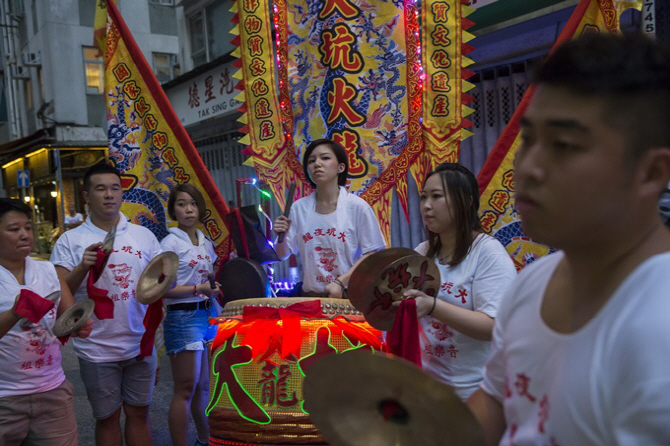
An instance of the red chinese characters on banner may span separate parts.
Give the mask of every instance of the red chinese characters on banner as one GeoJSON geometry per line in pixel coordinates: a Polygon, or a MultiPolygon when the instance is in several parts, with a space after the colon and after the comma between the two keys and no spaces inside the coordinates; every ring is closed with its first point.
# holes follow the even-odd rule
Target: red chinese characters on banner
{"type": "Polygon", "coordinates": [[[251,89],[254,95],[254,96],[258,97],[266,94],[270,91],[264,79],[257,79],[255,80],[254,80],[251,86],[251,89]]]}
{"type": "Polygon", "coordinates": [[[254,15],[250,15],[245,19],[244,24],[245,29],[248,34],[254,34],[260,31],[262,27],[262,23],[261,19],[254,15]]]}
{"type": "Polygon", "coordinates": [[[433,31],[430,35],[432,40],[432,43],[436,46],[446,47],[450,45],[452,41],[448,37],[449,30],[443,25],[437,25],[433,31]]]}
{"type": "Polygon", "coordinates": [[[437,23],[447,23],[448,19],[447,17],[447,13],[450,7],[448,3],[442,2],[436,2],[431,5],[431,12],[433,15],[433,20],[437,23]]]}
{"type": "Polygon", "coordinates": [[[274,138],[275,137],[275,133],[274,124],[270,121],[262,121],[260,127],[260,136],[259,136],[261,140],[270,140],[274,138]]]}
{"type": "Polygon", "coordinates": [[[273,114],[273,113],[269,103],[267,99],[262,98],[257,100],[254,106],[254,114],[257,119],[270,118],[273,114]]]}
{"type": "Polygon", "coordinates": [[[331,108],[330,112],[327,118],[327,123],[331,124],[337,120],[341,115],[350,125],[362,125],[365,121],[365,116],[361,115],[355,108],[353,104],[357,95],[357,91],[355,87],[344,79],[340,77],[335,77],[333,81],[331,88],[327,95],[328,103],[331,108]]]}
{"type": "Polygon", "coordinates": [[[510,200],[510,194],[506,191],[500,190],[496,190],[491,196],[489,201],[489,205],[496,211],[502,214],[505,211],[506,207],[510,200]]]}
{"type": "Polygon", "coordinates": [[[118,63],[112,70],[113,73],[119,83],[121,83],[131,77],[131,72],[127,65],[124,63],[118,63]]]}
{"type": "Polygon", "coordinates": [[[340,132],[334,132],[331,136],[334,142],[342,146],[346,151],[349,167],[348,172],[348,176],[352,178],[359,178],[367,175],[368,169],[368,164],[366,159],[362,156],[362,152],[360,144],[360,137],[358,133],[353,130],[348,129],[340,132]]]}
{"type": "Polygon", "coordinates": [[[141,91],[137,84],[134,80],[129,80],[131,81],[126,82],[123,87],[124,92],[133,100],[137,99],[141,91]]]}
{"type": "Polygon", "coordinates": [[[258,58],[254,58],[250,64],[249,67],[253,76],[258,76],[262,75],[266,73],[265,62],[262,60],[258,58]]]}
{"type": "Polygon", "coordinates": [[[447,52],[443,50],[438,50],[433,53],[431,57],[431,61],[435,68],[449,68],[451,65],[451,61],[447,52]]]}
{"type": "Polygon", "coordinates": [[[251,56],[262,56],[263,52],[263,37],[255,35],[247,39],[248,51],[251,56]]]}
{"type": "Polygon", "coordinates": [[[253,13],[256,11],[260,4],[260,0],[243,0],[242,5],[244,10],[248,13],[253,13]]]}
{"type": "Polygon", "coordinates": [[[319,48],[322,63],[334,69],[340,68],[349,73],[356,73],[362,70],[364,65],[361,54],[353,48],[357,40],[355,36],[346,24],[336,24],[333,28],[325,30],[322,35],[322,42],[319,48]]]}
{"type": "Polygon", "coordinates": [[[318,17],[322,20],[327,18],[331,15],[336,12],[345,19],[352,19],[356,17],[360,14],[360,10],[354,3],[349,0],[325,0],[324,5],[320,12],[318,17]]]}
{"type": "Polygon", "coordinates": [[[151,109],[151,106],[147,103],[145,98],[143,97],[142,97],[136,101],[135,104],[135,109],[139,116],[142,117],[151,109]]]}
{"type": "Polygon", "coordinates": [[[431,87],[434,91],[443,92],[448,92],[452,89],[449,84],[449,74],[444,71],[436,71],[431,77],[431,87]]]}
{"type": "Polygon", "coordinates": [[[432,116],[449,116],[449,100],[447,96],[441,95],[436,95],[431,112],[432,116]]]}

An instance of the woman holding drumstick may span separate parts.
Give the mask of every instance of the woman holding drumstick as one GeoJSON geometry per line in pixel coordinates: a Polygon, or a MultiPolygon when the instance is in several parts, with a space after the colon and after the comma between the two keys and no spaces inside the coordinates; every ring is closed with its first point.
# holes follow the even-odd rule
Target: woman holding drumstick
{"type": "Polygon", "coordinates": [[[296,201],[291,208],[289,217],[279,216],[274,223],[274,229],[277,234],[286,233],[284,240],[275,246],[279,258],[284,259],[292,253],[299,254],[303,269],[303,295],[338,297],[344,297],[351,272],[357,263],[366,256],[385,247],[384,238],[372,208],[362,199],[345,189],[348,169],[346,152],[340,145],[328,139],[321,139],[313,142],[306,148],[303,160],[305,176],[316,191],[296,201]]]}

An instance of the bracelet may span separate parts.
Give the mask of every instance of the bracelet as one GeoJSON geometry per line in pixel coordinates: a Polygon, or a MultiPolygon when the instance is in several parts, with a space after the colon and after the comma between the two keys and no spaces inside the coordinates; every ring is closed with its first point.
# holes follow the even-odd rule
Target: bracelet
{"type": "Polygon", "coordinates": [[[196,285],[193,285],[193,296],[197,296],[198,295],[197,290],[197,289],[196,285]]]}
{"type": "Polygon", "coordinates": [[[437,301],[436,297],[434,297],[434,301],[431,309],[427,314],[428,315],[432,315],[433,312],[436,306],[436,299],[437,301]]]}
{"type": "Polygon", "coordinates": [[[333,282],[338,284],[341,288],[342,294],[344,296],[346,296],[347,292],[347,289],[342,282],[338,279],[334,279],[333,282]]]}

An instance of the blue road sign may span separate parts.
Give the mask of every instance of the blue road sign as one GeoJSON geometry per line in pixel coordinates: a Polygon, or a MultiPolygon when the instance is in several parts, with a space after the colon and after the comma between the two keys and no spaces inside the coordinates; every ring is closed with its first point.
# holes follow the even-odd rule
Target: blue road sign
{"type": "Polygon", "coordinates": [[[17,173],[17,187],[23,188],[27,188],[30,187],[30,174],[29,170],[19,170],[17,173]]]}

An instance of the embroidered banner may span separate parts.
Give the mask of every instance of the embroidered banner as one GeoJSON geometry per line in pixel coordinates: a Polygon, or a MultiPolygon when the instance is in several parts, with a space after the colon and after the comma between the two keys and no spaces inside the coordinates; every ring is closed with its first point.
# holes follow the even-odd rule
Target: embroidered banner
{"type": "Polygon", "coordinates": [[[461,139],[472,134],[463,128],[472,124],[463,118],[473,110],[464,105],[472,99],[464,92],[472,89],[472,84],[463,81],[475,73],[465,68],[473,63],[465,55],[474,49],[464,43],[475,37],[463,30],[471,27],[473,23],[464,18],[472,9],[464,7],[455,7],[446,0],[423,0],[422,5],[422,21],[425,25],[425,31],[422,35],[422,53],[426,84],[423,97],[423,132],[426,151],[431,157],[432,167],[445,162],[457,162],[461,139]]]}
{"type": "MultiPolygon", "coordinates": [[[[518,271],[534,260],[550,252],[550,248],[535,242],[524,235],[514,203],[514,182],[513,161],[521,141],[520,134],[520,120],[528,105],[535,89],[532,84],[524,95],[510,121],[503,132],[478,175],[478,181],[480,189],[480,204],[481,220],[485,231],[495,236],[506,248],[512,257],[518,271]]],[[[555,44],[554,49],[565,41],[587,32],[619,32],[619,16],[625,9],[632,8],[641,9],[643,1],[630,2],[607,0],[581,0],[555,44]]]]}
{"type": "Polygon", "coordinates": [[[188,182],[202,191],[206,201],[207,210],[204,219],[204,231],[214,242],[218,256],[225,260],[229,253],[228,232],[222,216],[228,212],[228,207],[214,184],[190,139],[171,106],[164,92],[124,22],[113,2],[106,2],[106,40],[103,48],[105,72],[105,89],[110,157],[122,175],[122,184],[124,189],[122,211],[136,223],[149,228],[160,241],[167,233],[168,221],[166,206],[169,193],[176,185],[188,182]]]}
{"type": "MultiPolygon", "coordinates": [[[[244,24],[252,17],[258,18],[259,29],[271,23],[269,13],[259,6],[251,13],[248,3],[256,0],[236,0],[240,38],[235,40],[240,46],[245,106],[240,109],[247,113],[242,119],[249,134],[241,141],[249,145],[244,153],[250,155],[260,179],[271,186],[279,202],[283,206],[287,184],[297,182],[301,196],[312,192],[305,180],[301,163],[303,151],[311,141],[325,137],[332,138],[346,149],[349,162],[350,190],[365,199],[375,209],[386,238],[390,240],[391,195],[393,188],[397,188],[402,205],[407,212],[407,175],[412,166],[422,164],[424,147],[421,122],[422,116],[423,74],[418,10],[416,1],[334,0],[298,2],[291,0],[278,0],[273,3],[273,18],[276,52],[270,57],[271,45],[257,50],[245,43],[251,36],[244,24]],[[284,139],[282,146],[277,134],[264,141],[259,137],[264,118],[256,117],[255,103],[258,99],[253,86],[259,76],[253,74],[253,66],[260,59],[265,61],[263,68],[276,71],[277,103],[271,101],[272,87],[268,87],[267,103],[273,112],[279,107],[279,121],[272,122],[274,130],[280,121],[284,139]]],[[[452,146],[460,139],[462,88],[454,85],[452,94],[458,94],[449,107],[449,115],[454,119],[449,128],[452,146]]],[[[453,35],[455,83],[461,80],[461,33],[463,21],[449,27],[453,35]]],[[[456,17],[462,18],[461,0],[445,0],[456,17]]],[[[447,145],[433,144],[433,152],[443,158],[447,145]]],[[[412,171],[422,183],[425,168],[412,171]]],[[[255,33],[269,35],[269,28],[255,33]]]]}

